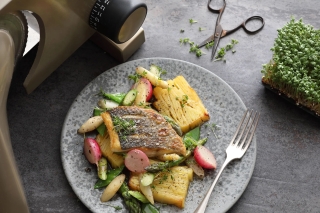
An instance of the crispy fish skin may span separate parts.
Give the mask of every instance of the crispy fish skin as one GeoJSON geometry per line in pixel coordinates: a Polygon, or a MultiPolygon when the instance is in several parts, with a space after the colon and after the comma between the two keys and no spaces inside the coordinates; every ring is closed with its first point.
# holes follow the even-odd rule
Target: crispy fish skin
{"type": "Polygon", "coordinates": [[[101,114],[110,136],[111,144],[111,148],[113,152],[122,152],[137,148],[145,152],[149,157],[153,157],[165,154],[176,153],[180,155],[186,155],[186,148],[183,143],[182,139],[165,119],[161,114],[152,109],[147,109],[135,106],[120,106],[101,114]],[[119,136],[114,127],[112,118],[117,116],[122,119],[134,121],[135,129],[133,133],[124,138],[119,136]]]}

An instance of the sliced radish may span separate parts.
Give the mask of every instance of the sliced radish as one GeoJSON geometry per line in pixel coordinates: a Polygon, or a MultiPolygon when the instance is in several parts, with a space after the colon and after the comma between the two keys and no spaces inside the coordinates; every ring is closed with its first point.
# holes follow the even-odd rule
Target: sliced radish
{"type": "Polygon", "coordinates": [[[195,148],[194,153],[194,158],[199,165],[204,168],[209,169],[215,169],[217,165],[216,162],[214,155],[212,154],[210,150],[205,147],[201,145],[199,145],[195,148]]]}
{"type": "Polygon", "coordinates": [[[149,80],[153,86],[158,86],[164,89],[167,89],[168,87],[169,86],[167,81],[162,80],[157,76],[144,68],[140,66],[139,65],[136,69],[136,73],[137,73],[142,76],[149,80]]]}
{"type": "Polygon", "coordinates": [[[144,168],[150,165],[150,162],[148,156],[142,151],[137,149],[133,149],[128,152],[125,158],[125,162],[124,160],[125,165],[130,171],[139,173],[146,172],[144,168]]]}
{"type": "Polygon", "coordinates": [[[133,89],[136,89],[138,92],[135,102],[136,106],[137,105],[141,102],[144,103],[150,100],[152,96],[153,90],[152,85],[148,79],[144,78],[140,78],[138,82],[134,84],[133,89]]]}
{"type": "Polygon", "coordinates": [[[190,156],[186,161],[186,163],[193,171],[198,177],[203,178],[204,176],[204,169],[198,164],[194,158],[194,156],[190,156]]]}
{"type": "Polygon", "coordinates": [[[90,163],[95,164],[98,166],[98,162],[101,158],[102,154],[99,145],[95,139],[91,138],[85,138],[84,141],[84,154],[87,159],[90,163]]]}

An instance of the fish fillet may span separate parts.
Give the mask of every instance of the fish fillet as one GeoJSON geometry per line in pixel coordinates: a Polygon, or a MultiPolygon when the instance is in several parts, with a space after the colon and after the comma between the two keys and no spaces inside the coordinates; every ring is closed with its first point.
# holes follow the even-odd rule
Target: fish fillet
{"type": "Polygon", "coordinates": [[[147,109],[135,106],[120,106],[101,114],[109,134],[111,142],[111,150],[114,152],[124,152],[136,148],[145,152],[149,157],[153,157],[165,154],[175,153],[181,155],[186,155],[186,148],[183,143],[182,139],[165,119],[161,114],[152,109],[147,109]],[[117,128],[116,119],[133,123],[130,130],[135,129],[134,130],[124,135],[117,128]]]}

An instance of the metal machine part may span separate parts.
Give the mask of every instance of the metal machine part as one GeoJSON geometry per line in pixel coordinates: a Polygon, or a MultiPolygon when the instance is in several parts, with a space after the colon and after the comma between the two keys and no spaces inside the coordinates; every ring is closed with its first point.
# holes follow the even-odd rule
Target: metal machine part
{"type": "Polygon", "coordinates": [[[0,29],[1,29],[8,32],[12,38],[14,42],[15,46],[15,64],[22,57],[26,44],[28,33],[27,21],[25,16],[24,15],[21,11],[16,11],[6,14],[0,14],[0,29]]]}
{"type": "Polygon", "coordinates": [[[93,6],[89,18],[89,25],[96,30],[116,43],[123,43],[127,41],[135,35],[138,30],[141,26],[146,16],[147,12],[147,8],[146,4],[139,0],[97,0],[93,6]]]}
{"type": "MultiPolygon", "coordinates": [[[[30,11],[37,21],[39,25],[40,39],[35,60],[24,82],[24,86],[29,94],[33,91],[54,71],[86,41],[98,32],[90,26],[88,22],[90,13],[95,3],[101,0],[71,0],[63,1],[41,0],[11,0],[2,8],[0,8],[0,15],[5,15],[14,11],[30,11]],[[50,12],[45,8],[49,8],[50,12]]],[[[119,37],[119,41],[123,42],[131,36],[126,36],[127,34],[139,39],[129,39],[126,45],[132,48],[115,48],[117,55],[121,55],[120,59],[128,59],[128,53],[133,53],[132,49],[137,50],[144,41],[144,32],[135,27],[130,32],[123,28],[120,31],[122,36],[119,37]],[[138,36],[132,34],[133,31],[137,32],[138,36]],[[132,42],[137,43],[134,45],[127,45],[132,42]]],[[[142,18],[134,11],[125,22],[124,26],[130,26],[136,19],[140,26],[142,18]]],[[[106,43],[114,47],[118,45],[104,36],[99,36],[99,42],[95,42],[98,44],[102,42],[102,44],[106,43]]]]}
{"type": "Polygon", "coordinates": [[[11,144],[7,118],[7,112],[6,108],[7,102],[7,98],[14,69],[17,62],[23,53],[27,36],[27,26],[25,18],[20,12],[16,12],[3,15],[0,15],[0,119],[0,169],[0,197],[1,203],[0,208],[0,212],[13,212],[28,213],[29,211],[27,201],[24,193],[24,189],[20,179],[19,173],[16,164],[11,144]]]}
{"type": "MultiPolygon", "coordinates": [[[[27,201],[16,164],[11,144],[10,135],[8,124],[6,107],[8,94],[13,73],[17,63],[23,55],[26,45],[28,34],[28,24],[23,12],[29,11],[37,21],[40,37],[36,58],[30,71],[24,83],[27,92],[30,93],[35,89],[55,70],[76,50],[93,35],[96,35],[94,41],[103,48],[112,49],[109,53],[117,53],[118,60],[123,61],[127,59],[144,41],[144,34],[142,28],[133,30],[139,31],[131,38],[127,36],[122,41],[130,39],[119,46],[109,39],[91,28],[88,23],[89,13],[95,1],[93,0],[71,0],[63,1],[41,0],[5,0],[0,2],[0,119],[0,199],[2,204],[0,206],[0,212],[10,212],[29,213],[27,201]],[[50,13],[47,12],[50,7],[50,13]]],[[[129,20],[140,18],[135,12],[129,20]]],[[[130,24],[130,22],[125,22],[125,25],[130,24]]]]}

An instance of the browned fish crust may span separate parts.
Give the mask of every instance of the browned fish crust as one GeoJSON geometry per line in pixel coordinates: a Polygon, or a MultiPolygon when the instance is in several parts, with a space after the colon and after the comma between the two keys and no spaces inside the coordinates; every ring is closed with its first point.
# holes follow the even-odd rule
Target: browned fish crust
{"type": "Polygon", "coordinates": [[[164,118],[161,114],[152,109],[147,109],[135,106],[119,106],[102,114],[103,119],[111,139],[111,148],[113,152],[122,152],[137,148],[145,152],[150,157],[172,153],[176,153],[180,155],[186,155],[186,149],[181,138],[164,118]],[[113,120],[116,117],[129,121],[134,122],[134,131],[124,137],[119,136],[115,129],[113,120]]]}

